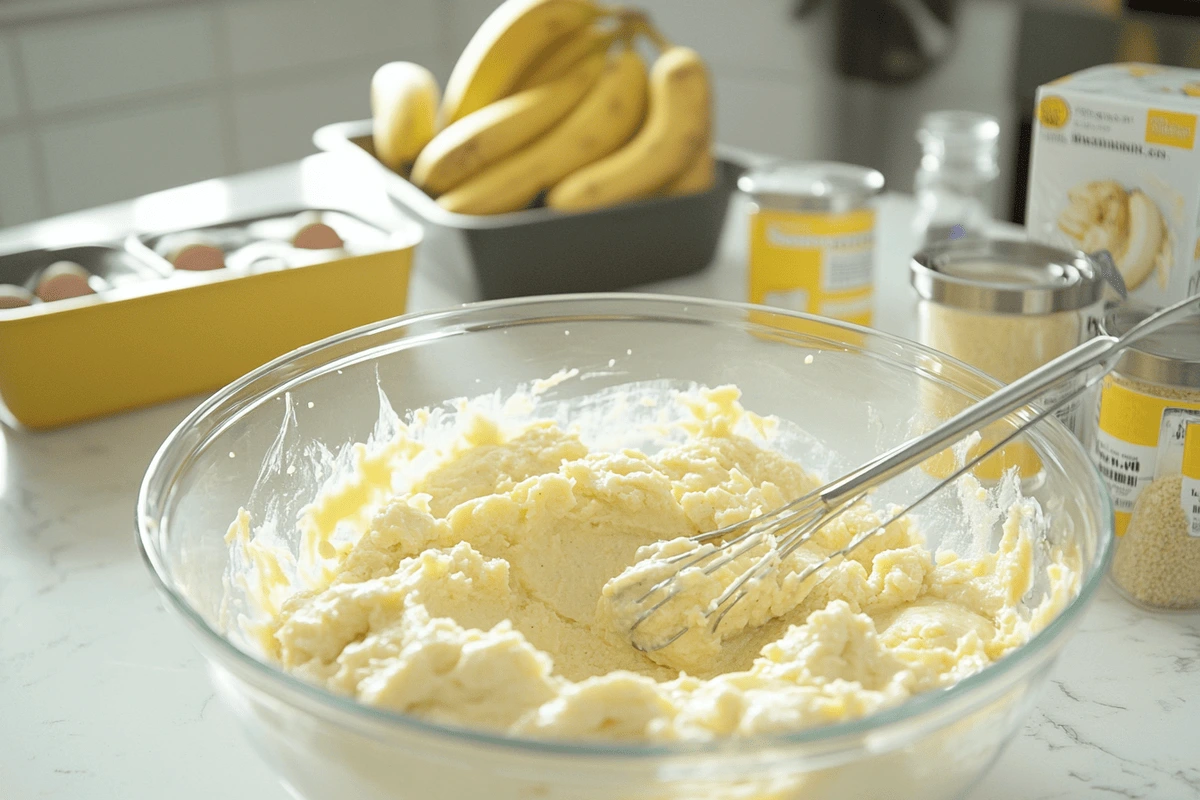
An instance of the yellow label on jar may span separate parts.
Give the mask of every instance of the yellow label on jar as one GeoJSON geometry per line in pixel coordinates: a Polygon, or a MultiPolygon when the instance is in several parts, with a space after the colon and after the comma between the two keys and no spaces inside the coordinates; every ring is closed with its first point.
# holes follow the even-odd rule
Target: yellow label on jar
{"type": "Polygon", "coordinates": [[[865,325],[872,323],[875,211],[864,209],[838,214],[794,212],[762,208],[751,215],[749,249],[749,302],[796,310],[865,325]]]}
{"type": "Polygon", "coordinates": [[[1181,472],[1185,477],[1200,480],[1200,420],[1187,425],[1181,472]]]}
{"type": "Polygon", "coordinates": [[[1122,384],[1110,377],[1105,379],[1101,393],[1098,430],[1093,445],[1093,459],[1108,487],[1113,500],[1116,534],[1121,537],[1127,528],[1134,503],[1143,489],[1159,476],[1166,473],[1178,474],[1183,456],[1183,446],[1189,421],[1200,419],[1200,402],[1189,402],[1177,399],[1165,399],[1138,391],[1122,384]]]}
{"type": "Polygon", "coordinates": [[[1181,504],[1188,523],[1187,530],[1190,536],[1200,538],[1200,420],[1189,422],[1186,427],[1182,461],[1181,504]]]}

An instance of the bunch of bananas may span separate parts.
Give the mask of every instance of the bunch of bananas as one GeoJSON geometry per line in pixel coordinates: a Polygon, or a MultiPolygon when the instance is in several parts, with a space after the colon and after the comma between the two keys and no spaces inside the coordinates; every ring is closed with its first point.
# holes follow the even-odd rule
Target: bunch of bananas
{"type": "Polygon", "coordinates": [[[457,61],[440,100],[436,81],[426,68],[405,62],[386,64],[375,74],[371,89],[375,154],[383,164],[407,177],[449,211],[466,214],[499,214],[527,208],[541,197],[549,207],[566,211],[592,210],[652,196],[689,194],[707,190],[714,183],[715,164],[712,153],[711,88],[707,69],[695,50],[669,43],[641,11],[600,6],[593,0],[505,0],[480,26],[457,61]],[[634,47],[644,35],[658,53],[649,69],[634,47]]]}

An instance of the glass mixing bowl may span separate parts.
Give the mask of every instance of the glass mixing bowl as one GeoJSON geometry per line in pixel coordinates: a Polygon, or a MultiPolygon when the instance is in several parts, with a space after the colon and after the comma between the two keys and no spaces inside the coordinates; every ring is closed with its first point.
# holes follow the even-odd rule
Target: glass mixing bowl
{"type": "MultiPolygon", "coordinates": [[[[348,332],[289,354],[231,384],[202,404],[168,437],[147,471],[136,507],[141,546],[167,604],[194,632],[220,696],[233,710],[259,751],[297,796],[310,799],[454,798],[608,800],[850,798],[854,800],[958,797],[984,773],[1015,733],[1096,589],[1109,557],[1112,519],[1108,497],[1084,450],[1059,423],[1047,421],[1027,435],[1044,468],[1032,491],[1053,523],[1047,538],[1078,547],[1082,565],[1079,596],[1021,650],[957,684],[863,719],[777,736],[682,745],[625,745],[527,740],[450,727],[363,705],[305,683],[260,660],[229,628],[227,528],[241,506],[260,511],[272,504],[288,518],[316,488],[280,467],[280,453],[367,440],[380,416],[380,390],[399,414],[459,397],[509,391],[569,367],[581,374],[546,391],[546,401],[565,400],[634,381],[739,385],[746,408],[793,421],[810,434],[797,456],[830,478],[929,426],[931,412],[985,396],[998,385],[977,371],[919,345],[863,328],[741,304],[639,295],[591,295],[502,301],[414,315],[348,332]]],[[[963,513],[953,486],[922,508],[923,527],[933,546],[963,513]]],[[[916,468],[880,490],[880,501],[911,499],[937,481],[916,468]]],[[[1033,604],[1046,589],[1042,579],[1025,599],[1033,604]]]]}

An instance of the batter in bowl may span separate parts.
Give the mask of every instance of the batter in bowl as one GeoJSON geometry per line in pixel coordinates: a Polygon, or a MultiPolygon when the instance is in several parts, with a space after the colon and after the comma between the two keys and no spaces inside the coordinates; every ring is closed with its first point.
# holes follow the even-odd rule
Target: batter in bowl
{"type": "MultiPolygon", "coordinates": [[[[668,647],[646,654],[631,645],[629,630],[637,597],[663,573],[662,558],[696,547],[685,538],[761,514],[821,484],[818,478],[770,445],[776,422],[743,410],[735,387],[674,393],[665,403],[671,410],[651,425],[663,442],[656,448],[589,447],[569,422],[508,413],[532,405],[519,397],[485,408],[462,401],[452,414],[419,411],[377,447],[357,446],[350,469],[324,486],[302,516],[294,552],[243,510],[228,532],[234,565],[232,583],[245,599],[237,624],[266,659],[308,681],[367,703],[435,721],[542,738],[671,741],[776,733],[863,716],[976,673],[1020,646],[1064,608],[1079,588],[1075,555],[1054,551],[1048,555],[1048,588],[1032,608],[1021,601],[1033,584],[1045,522],[1035,501],[1018,497],[1005,509],[998,549],[970,558],[928,550],[914,520],[903,516],[853,553],[800,581],[803,568],[877,524],[884,513],[863,502],[779,565],[713,632],[695,616],[762,553],[755,551],[708,577],[689,572],[686,596],[658,612],[643,632],[650,638],[690,626],[689,633],[668,647]]],[[[988,493],[969,479],[959,487],[967,502],[985,503],[988,493]]]]}

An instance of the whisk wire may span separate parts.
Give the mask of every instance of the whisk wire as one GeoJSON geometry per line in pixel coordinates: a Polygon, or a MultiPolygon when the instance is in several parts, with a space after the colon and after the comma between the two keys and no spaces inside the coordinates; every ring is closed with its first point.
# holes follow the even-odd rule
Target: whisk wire
{"type": "MultiPolygon", "coordinates": [[[[717,614],[709,629],[714,633],[734,606],[748,595],[753,582],[765,576],[775,564],[781,562],[865,497],[865,491],[848,499],[821,517],[821,502],[812,503],[814,493],[810,492],[787,506],[794,509],[803,500],[812,504],[808,514],[795,513],[814,523],[803,529],[788,525],[788,532],[778,543],[776,549],[766,554],[729,586],[710,606],[705,619],[717,614]]],[[[966,459],[960,467],[908,504],[858,536],[846,545],[797,573],[796,582],[802,583],[822,568],[848,555],[896,521],[916,509],[948,485],[961,477],[1037,423],[1068,405],[1103,378],[1103,372],[1060,396],[1051,404],[1043,406],[1008,434],[978,454],[966,459]]],[[[681,588],[677,588],[638,617],[630,629],[631,633],[647,619],[680,593],[681,588]]],[[[642,652],[653,652],[669,646],[686,634],[690,628],[685,626],[666,639],[651,646],[633,645],[642,652]]],[[[641,601],[679,577],[677,573],[659,582],[641,601]]],[[[779,518],[782,507],[754,519],[760,522],[779,518]]],[[[696,561],[713,555],[711,550],[696,561]]]]}
{"type": "MultiPolygon", "coordinates": [[[[754,582],[765,576],[769,570],[764,568],[781,562],[811,539],[827,524],[840,516],[847,510],[864,497],[865,493],[848,500],[825,517],[819,524],[803,529],[795,529],[785,536],[783,545],[776,545],[777,557],[768,561],[770,553],[759,559],[755,566],[727,588],[714,603],[709,612],[705,615],[706,619],[718,610],[732,596],[732,601],[720,611],[710,628],[714,633],[734,606],[747,596],[754,582]]],[[[806,569],[797,582],[802,582],[812,573],[806,569]]]]}
{"type": "Polygon", "coordinates": [[[1101,373],[1093,378],[1080,382],[1080,385],[1066,393],[1051,404],[1043,407],[1036,413],[1007,435],[982,452],[965,460],[962,466],[911,502],[856,538],[841,550],[830,554],[830,558],[844,556],[858,547],[867,539],[872,537],[899,519],[913,511],[952,482],[956,481],[983,461],[1011,442],[1033,425],[1058,411],[1076,399],[1102,379],[1105,373],[1101,373]]]}
{"type": "MultiPolygon", "coordinates": [[[[758,516],[691,537],[691,542],[703,544],[716,539],[721,539],[741,531],[736,537],[722,543],[722,547],[730,548],[748,539],[761,540],[766,531],[779,529],[791,525],[797,518],[817,516],[821,508],[813,503],[820,500],[817,490],[813,490],[786,504],[758,516]],[[805,511],[791,511],[804,503],[812,506],[805,511]]],[[[700,563],[717,552],[720,548],[697,553],[688,551],[663,559],[661,563],[670,564],[685,561],[676,571],[681,572],[700,563]]],[[[674,579],[676,575],[670,575],[650,587],[638,600],[639,604],[645,602],[657,591],[674,579]]],[[[705,573],[710,574],[719,566],[710,566],[705,573]]],[[[723,565],[732,559],[722,559],[719,563],[723,565]]]]}
{"type": "MultiPolygon", "coordinates": [[[[1034,425],[1070,404],[1108,374],[1122,350],[1173,323],[1200,303],[1200,293],[1153,313],[1119,338],[1103,334],[1089,340],[963,410],[925,434],[889,450],[830,483],[761,516],[693,537],[692,542],[703,543],[726,540],[688,559],[684,553],[685,565],[657,583],[638,601],[639,606],[660,590],[669,589],[666,596],[638,616],[630,629],[630,634],[683,590],[677,580],[684,571],[715,557],[704,573],[711,574],[766,541],[770,549],[704,608],[704,620],[715,616],[711,629],[714,633],[730,611],[758,581],[876,487],[991,423],[1016,415],[1024,419],[1011,432],[974,456],[963,459],[963,464],[909,504],[797,574],[800,582],[837,559],[843,558],[898,519],[911,512],[1034,425]],[[1024,410],[1065,379],[1077,380],[1076,385],[1046,404],[1032,405],[1032,413],[1024,410]]],[[[632,642],[639,649],[651,653],[676,641],[690,629],[685,625],[666,640],[650,646],[632,642]]]]}

